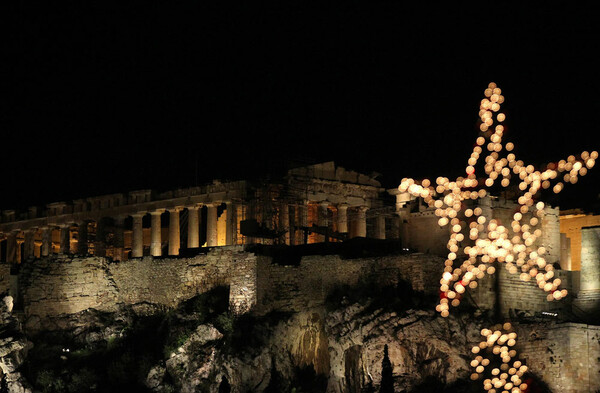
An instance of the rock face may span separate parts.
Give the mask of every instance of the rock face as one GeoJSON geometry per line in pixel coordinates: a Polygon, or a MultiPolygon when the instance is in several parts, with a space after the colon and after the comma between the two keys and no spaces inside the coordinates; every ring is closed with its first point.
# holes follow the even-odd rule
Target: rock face
{"type": "MultiPolygon", "coordinates": [[[[11,299],[7,297],[0,305],[0,366],[2,370],[0,391],[32,392],[20,371],[40,390],[58,380],[51,391],[102,392],[144,388],[157,393],[186,392],[294,392],[361,393],[377,392],[382,382],[384,349],[387,345],[394,391],[408,393],[438,391],[458,393],[481,391],[480,381],[470,382],[472,347],[480,342],[480,328],[490,326],[489,322],[473,316],[472,312],[456,312],[443,319],[428,307],[397,307],[398,301],[391,306],[380,298],[357,302],[344,298],[334,310],[317,307],[294,313],[271,313],[263,316],[248,314],[232,319],[212,302],[195,302],[174,311],[158,305],[142,304],[122,308],[113,313],[90,310],[52,319],[54,330],[32,337],[35,347],[21,334],[18,320],[10,313],[11,299]],[[30,373],[48,355],[54,356],[55,373],[30,373]],[[69,346],[72,352],[60,353],[56,351],[69,346]],[[30,367],[22,367],[25,357],[30,367]],[[85,358],[94,362],[83,365],[85,358]]],[[[589,385],[577,382],[588,378],[592,387],[600,386],[593,370],[598,370],[600,328],[574,324],[546,323],[516,323],[519,338],[516,349],[521,360],[555,392],[579,393],[589,385]]]]}
{"type": "MultiPolygon", "coordinates": [[[[182,393],[188,393],[196,392],[198,387],[203,385],[209,379],[217,352],[216,343],[224,337],[216,328],[211,325],[200,325],[196,329],[190,336],[182,346],[177,349],[165,363],[165,372],[176,380],[181,381],[182,393]]],[[[162,384],[158,383],[155,387],[160,388],[162,384]]],[[[156,370],[154,374],[159,374],[160,370],[156,370]]],[[[148,380],[152,379],[150,374],[148,380]]],[[[159,379],[155,376],[154,380],[159,379]]],[[[146,384],[150,387],[151,383],[146,384]]]]}
{"type": "Polygon", "coordinates": [[[148,375],[147,386],[158,393],[166,390],[161,380],[168,374],[182,392],[208,391],[217,393],[224,383],[234,392],[260,392],[283,391],[319,391],[331,393],[355,393],[378,390],[381,380],[382,363],[385,344],[389,346],[389,358],[393,366],[395,392],[409,392],[428,378],[433,378],[443,384],[450,384],[469,376],[470,347],[479,336],[479,326],[457,316],[446,319],[437,318],[434,312],[409,310],[401,313],[372,309],[367,305],[354,304],[326,314],[325,309],[314,309],[284,317],[277,323],[261,321],[245,334],[256,335],[247,340],[260,342],[237,347],[240,343],[230,342],[210,325],[201,325],[179,349],[162,365],[155,366],[148,375]]]}
{"type": "Polygon", "coordinates": [[[428,377],[432,377],[446,384],[450,384],[468,376],[468,337],[475,337],[478,333],[478,328],[474,323],[455,318],[444,320],[435,317],[434,312],[409,310],[401,315],[380,310],[365,313],[364,306],[354,305],[328,315],[327,332],[329,337],[331,370],[329,374],[328,392],[361,392],[366,386],[379,386],[381,382],[382,363],[385,345],[388,345],[390,360],[393,366],[394,385],[397,392],[409,391],[428,377]]]}
{"type": "Polygon", "coordinates": [[[5,296],[0,304],[0,378],[6,386],[7,391],[13,393],[24,393],[31,392],[30,386],[20,373],[19,368],[25,359],[27,355],[28,350],[32,347],[32,343],[25,338],[21,332],[18,321],[12,314],[13,299],[9,296],[5,296]]]}

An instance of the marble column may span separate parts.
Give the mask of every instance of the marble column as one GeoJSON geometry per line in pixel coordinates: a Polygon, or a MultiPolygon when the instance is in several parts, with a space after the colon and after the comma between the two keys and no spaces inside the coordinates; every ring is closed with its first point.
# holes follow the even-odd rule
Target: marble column
{"type": "Polygon", "coordinates": [[[187,248],[199,248],[199,205],[187,206],[188,214],[188,225],[187,248]]]}
{"type": "Polygon", "coordinates": [[[114,218],[114,225],[115,223],[114,232],[114,242],[113,255],[113,259],[120,261],[124,259],[124,226],[125,216],[119,216],[114,218]]]}
{"type": "Polygon", "coordinates": [[[337,228],[339,233],[348,233],[348,221],[347,212],[349,205],[347,204],[342,203],[337,206],[337,228]]]}
{"type": "Polygon", "coordinates": [[[136,258],[143,257],[143,218],[146,213],[144,212],[138,212],[131,215],[133,219],[132,230],[132,257],[136,258]]]}
{"type": "Polygon", "coordinates": [[[16,241],[16,263],[22,263],[24,260],[24,258],[21,245],[22,246],[24,242],[24,240],[20,238],[17,238],[16,241]]]}
{"type": "Polygon", "coordinates": [[[60,253],[63,254],[69,254],[71,250],[70,249],[70,225],[68,224],[63,224],[61,225],[60,226],[60,253]]]}
{"type": "Polygon", "coordinates": [[[151,216],[151,255],[157,257],[162,255],[162,240],[161,235],[162,231],[161,222],[161,216],[165,211],[165,209],[159,209],[154,211],[150,212],[151,216]]]}
{"type": "Polygon", "coordinates": [[[7,248],[6,253],[6,262],[9,263],[16,263],[17,261],[17,244],[16,240],[17,236],[17,232],[13,231],[14,232],[7,233],[6,236],[6,244],[7,248]]]}
{"type": "Polygon", "coordinates": [[[46,257],[50,254],[51,250],[52,238],[51,239],[52,232],[51,228],[47,227],[42,227],[41,230],[41,236],[42,240],[40,253],[42,257],[46,257]]]}
{"type": "Polygon", "coordinates": [[[226,245],[233,245],[235,237],[237,230],[236,231],[235,209],[235,205],[230,202],[226,202],[226,245]]]}
{"type": "Polygon", "coordinates": [[[24,255],[22,260],[29,260],[34,258],[35,254],[35,246],[34,239],[35,233],[37,229],[29,229],[24,231],[24,255]]]}
{"type": "Polygon", "coordinates": [[[369,208],[365,206],[361,206],[357,208],[356,231],[356,237],[365,237],[367,236],[366,213],[368,209],[369,208]]]}
{"type": "Polygon", "coordinates": [[[180,214],[179,214],[183,207],[176,207],[174,208],[167,209],[170,215],[169,220],[169,245],[168,254],[174,256],[179,255],[180,245],[180,214]]]}
{"type": "Polygon", "coordinates": [[[217,210],[218,204],[207,204],[207,246],[211,247],[218,245],[217,240],[218,242],[217,229],[217,210]]]}
{"type": "MultiPolygon", "coordinates": [[[[323,201],[319,203],[318,208],[317,221],[317,225],[322,228],[328,228],[329,224],[328,215],[329,210],[328,209],[329,205],[329,201],[323,201]]],[[[328,241],[328,235],[318,235],[319,242],[328,241]]]]}
{"type": "Polygon", "coordinates": [[[385,221],[385,216],[380,214],[375,219],[375,230],[374,237],[377,239],[383,240],[386,238],[385,221]]]}

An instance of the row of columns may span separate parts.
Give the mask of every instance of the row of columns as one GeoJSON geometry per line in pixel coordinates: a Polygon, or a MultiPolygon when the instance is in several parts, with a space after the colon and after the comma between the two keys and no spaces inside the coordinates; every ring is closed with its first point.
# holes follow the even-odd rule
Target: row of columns
{"type": "MultiPolygon", "coordinates": [[[[180,213],[186,208],[188,212],[187,233],[187,248],[200,248],[200,210],[203,205],[193,205],[159,209],[148,212],[143,211],[130,214],[132,218],[132,232],[131,253],[132,257],[142,257],[144,252],[143,231],[143,219],[146,214],[151,214],[151,228],[150,255],[155,256],[162,256],[162,235],[161,214],[169,212],[168,255],[179,256],[181,235],[180,230],[180,213]]],[[[16,230],[6,234],[6,261],[12,263],[35,257],[36,244],[39,248],[39,256],[44,257],[50,255],[52,248],[52,230],[57,227],[29,228],[25,230],[16,230]],[[41,240],[38,245],[34,241],[37,230],[41,231],[41,240]],[[23,231],[23,238],[17,237],[23,231]]],[[[78,250],[71,250],[70,235],[72,224],[62,224],[58,226],[59,232],[59,253],[65,253],[78,252],[82,254],[87,254],[87,222],[79,223],[78,242],[78,250]]],[[[218,236],[217,225],[219,204],[206,204],[207,210],[207,246],[212,247],[218,245],[218,236]]],[[[120,260],[124,247],[124,221],[127,216],[114,217],[115,224],[114,241],[114,256],[120,260]]],[[[225,238],[227,246],[233,244],[234,238],[234,224],[233,203],[226,203],[227,219],[226,224],[227,232],[225,238]]]]}
{"type": "MultiPolygon", "coordinates": [[[[150,212],[140,212],[132,214],[133,221],[132,232],[132,257],[139,257],[143,256],[143,217],[149,213],[151,216],[151,239],[150,252],[152,256],[161,256],[162,252],[161,215],[165,212],[169,212],[169,224],[168,255],[174,256],[179,255],[181,234],[180,233],[180,212],[185,208],[188,212],[187,243],[187,248],[195,248],[200,247],[200,236],[199,227],[200,223],[199,212],[201,205],[185,206],[163,209],[158,209],[150,212]]],[[[217,209],[220,204],[206,204],[207,210],[207,247],[218,246],[217,219],[217,209]]],[[[226,203],[227,219],[226,244],[229,245],[233,244],[233,227],[234,223],[231,203],[226,203]]]]}
{"type": "MultiPolygon", "coordinates": [[[[179,255],[181,235],[180,230],[180,213],[186,208],[188,212],[187,231],[187,248],[200,248],[200,210],[203,205],[191,205],[137,212],[132,214],[132,234],[131,257],[142,257],[144,252],[143,219],[149,213],[151,217],[150,255],[157,257],[163,255],[161,217],[164,212],[169,212],[168,255],[174,256],[179,255]]],[[[17,238],[18,231],[7,234],[7,262],[21,261],[33,256],[35,251],[34,234],[39,228],[33,228],[24,231],[23,239],[17,238]],[[20,255],[22,243],[24,255],[20,255]]],[[[349,233],[348,209],[352,206],[344,203],[335,205],[325,201],[318,203],[317,226],[329,226],[329,207],[334,205],[337,210],[337,232],[342,233],[349,233]]],[[[67,253],[77,251],[83,254],[87,253],[87,222],[79,223],[78,250],[71,250],[70,237],[71,224],[59,225],[59,253],[67,253]]],[[[206,242],[209,247],[218,245],[217,221],[219,204],[206,204],[206,242]]],[[[351,237],[367,237],[366,206],[352,207],[354,215],[351,237]]],[[[293,244],[295,240],[295,220],[290,221],[290,211],[287,204],[283,204],[281,212],[280,222],[284,231],[286,244],[293,244]]],[[[124,235],[123,231],[125,216],[114,217],[115,222],[114,245],[116,259],[120,259],[124,248],[124,235]]],[[[234,234],[235,216],[232,203],[226,203],[226,229],[225,244],[230,245],[234,243],[234,234]]],[[[40,256],[44,257],[50,255],[52,248],[52,227],[41,227],[40,256]]],[[[385,239],[385,216],[378,216],[375,220],[374,238],[385,239]]],[[[300,226],[308,226],[308,201],[300,207],[298,216],[300,226]]],[[[297,213],[292,210],[293,216],[297,213]]]]}
{"type": "MultiPolygon", "coordinates": [[[[367,237],[367,225],[366,212],[370,209],[366,206],[357,206],[355,208],[354,229],[353,237],[367,237]]],[[[348,210],[351,206],[345,203],[334,205],[337,210],[337,218],[336,222],[337,226],[337,232],[342,233],[348,233],[349,231],[348,210]]],[[[329,207],[333,205],[327,201],[318,202],[317,226],[325,227],[329,225],[329,214],[328,216],[329,207]]],[[[374,237],[380,239],[385,239],[385,216],[378,216],[376,219],[376,223],[374,237]]]]}
{"type": "MultiPolygon", "coordinates": [[[[6,261],[12,263],[26,259],[33,258],[35,254],[36,245],[40,250],[40,256],[43,257],[50,255],[52,248],[52,231],[54,227],[47,227],[38,228],[29,228],[22,231],[16,230],[6,234],[6,261]],[[39,230],[41,234],[39,242],[35,240],[35,233],[39,230]],[[19,232],[23,232],[23,238],[18,238],[19,232]]],[[[71,247],[70,240],[70,225],[60,225],[58,228],[60,232],[59,238],[60,240],[59,246],[60,252],[64,253],[69,252],[71,247]]]]}

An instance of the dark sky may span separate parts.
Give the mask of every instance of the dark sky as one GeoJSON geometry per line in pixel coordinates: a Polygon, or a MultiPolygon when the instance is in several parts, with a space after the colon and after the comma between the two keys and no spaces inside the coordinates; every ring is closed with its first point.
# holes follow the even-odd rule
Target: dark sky
{"type": "MultiPolygon", "coordinates": [[[[2,173],[0,209],[147,188],[162,190],[204,183],[216,178],[236,180],[265,174],[280,175],[288,165],[332,160],[352,170],[381,173],[385,187],[395,187],[403,176],[460,176],[477,134],[478,104],[489,81],[498,83],[506,97],[507,137],[517,145],[516,152],[526,162],[545,163],[587,150],[599,150],[597,117],[600,112],[600,88],[597,59],[599,36],[594,10],[562,6],[522,9],[481,2],[478,8],[440,8],[429,2],[418,8],[399,1],[347,1],[331,2],[279,1],[145,2],[65,2],[58,8],[11,5],[1,11],[9,31],[2,39],[0,126],[0,158],[2,173]]],[[[589,200],[599,193],[597,168],[572,188],[589,200]]]]}

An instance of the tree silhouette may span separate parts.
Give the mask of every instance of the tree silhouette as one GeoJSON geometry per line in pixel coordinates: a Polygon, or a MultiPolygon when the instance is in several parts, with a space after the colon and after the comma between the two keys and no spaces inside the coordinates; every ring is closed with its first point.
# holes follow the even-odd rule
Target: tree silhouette
{"type": "Polygon", "coordinates": [[[380,393],[394,393],[393,376],[393,368],[390,360],[388,354],[388,346],[387,343],[384,347],[384,354],[382,362],[382,377],[380,387],[380,393]]]}

